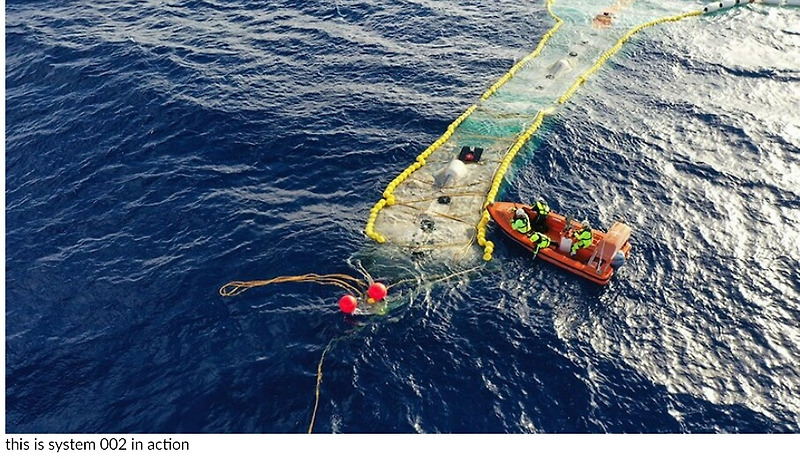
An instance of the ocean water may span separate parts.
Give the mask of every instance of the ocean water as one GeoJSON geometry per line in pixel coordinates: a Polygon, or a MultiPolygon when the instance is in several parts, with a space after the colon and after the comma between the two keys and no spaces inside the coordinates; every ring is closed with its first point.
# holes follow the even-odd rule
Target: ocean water
{"type": "MultiPolygon", "coordinates": [[[[374,248],[362,233],[370,209],[385,187],[496,79],[533,48],[552,23],[541,2],[484,1],[147,1],[47,1],[6,3],[6,431],[10,433],[303,433],[309,429],[314,408],[318,366],[325,351],[314,433],[796,433],[800,428],[800,62],[800,10],[755,5],[653,28],[636,36],[552,118],[518,158],[499,199],[527,201],[544,194],[555,209],[585,216],[602,228],[621,218],[634,227],[632,258],[605,289],[533,260],[494,230],[495,258],[477,271],[436,282],[437,273],[393,291],[388,316],[348,318],[337,311],[340,289],[307,284],[273,285],[224,299],[216,292],[225,282],[311,273],[357,273],[358,262],[374,248]]],[[[402,274],[372,267],[372,276],[393,284],[402,274]]]]}

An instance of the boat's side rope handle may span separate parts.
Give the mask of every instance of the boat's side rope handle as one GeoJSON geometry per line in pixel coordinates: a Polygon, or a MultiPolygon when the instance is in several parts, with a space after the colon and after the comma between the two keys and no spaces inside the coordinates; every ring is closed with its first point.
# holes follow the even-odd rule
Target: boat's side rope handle
{"type": "Polygon", "coordinates": [[[543,36],[535,50],[517,63],[493,85],[482,94],[478,103],[472,105],[448,127],[444,134],[419,155],[414,163],[408,167],[389,183],[383,193],[382,198],[372,207],[365,231],[367,236],[379,243],[386,243],[386,238],[374,230],[375,222],[379,213],[384,207],[394,205],[396,201],[393,193],[397,186],[404,181],[414,172],[425,165],[426,159],[437,149],[447,142],[461,123],[475,111],[480,103],[486,100],[513,77],[521,68],[541,53],[545,45],[561,26],[563,21],[552,12],[552,5],[556,0],[547,0],[547,10],[550,16],[556,20],[556,24],[543,36]]]}

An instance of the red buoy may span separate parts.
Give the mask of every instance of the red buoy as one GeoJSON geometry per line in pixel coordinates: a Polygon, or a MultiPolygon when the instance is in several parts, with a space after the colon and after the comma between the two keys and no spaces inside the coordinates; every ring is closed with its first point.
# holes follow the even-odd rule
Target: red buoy
{"type": "Polygon", "coordinates": [[[472,152],[468,152],[464,157],[466,161],[470,161],[470,162],[474,160],[474,155],[472,152]]]}
{"type": "Polygon", "coordinates": [[[386,297],[387,293],[387,289],[385,285],[381,283],[373,283],[368,290],[368,296],[376,301],[380,301],[386,297]]]}
{"type": "Polygon", "coordinates": [[[347,294],[341,297],[339,301],[339,306],[342,312],[346,314],[350,314],[354,313],[358,303],[357,299],[352,295],[347,294]]]}

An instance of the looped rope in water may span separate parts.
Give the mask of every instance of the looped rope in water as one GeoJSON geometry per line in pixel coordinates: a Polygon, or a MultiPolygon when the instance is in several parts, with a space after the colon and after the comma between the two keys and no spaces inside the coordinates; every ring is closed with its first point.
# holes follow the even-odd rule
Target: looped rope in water
{"type": "Polygon", "coordinates": [[[322,275],[311,273],[298,276],[281,276],[266,280],[244,281],[231,281],[222,286],[219,290],[219,294],[224,297],[229,297],[238,295],[251,288],[264,286],[272,284],[292,282],[301,283],[302,282],[336,286],[355,294],[360,294],[364,292],[368,286],[367,282],[352,276],[345,274],[334,274],[322,275]]]}

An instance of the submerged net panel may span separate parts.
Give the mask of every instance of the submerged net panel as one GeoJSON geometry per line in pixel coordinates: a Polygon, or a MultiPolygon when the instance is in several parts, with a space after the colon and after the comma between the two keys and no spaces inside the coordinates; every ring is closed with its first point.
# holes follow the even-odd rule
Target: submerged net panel
{"type": "Polygon", "coordinates": [[[546,3],[556,17],[564,20],[546,34],[547,44],[541,47],[536,57],[517,69],[512,78],[504,77],[458,120],[447,139],[438,145],[414,168],[406,171],[392,188],[391,199],[373,210],[373,218],[368,226],[368,233],[381,238],[405,252],[457,259],[477,254],[469,249],[477,239],[487,195],[508,167],[501,168],[510,151],[519,150],[520,136],[524,137],[523,144],[530,136],[529,126],[541,122],[540,113],[554,108],[583,83],[585,73],[594,69],[619,47],[618,40],[631,34],[631,28],[698,6],[687,2],[672,1],[620,0],[603,3],[592,0],[563,1],[557,4],[551,0],[546,3]],[[464,174],[454,183],[436,187],[436,176],[458,157],[464,146],[479,146],[484,149],[480,161],[465,164],[464,174]]]}

